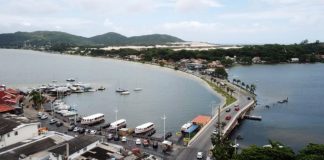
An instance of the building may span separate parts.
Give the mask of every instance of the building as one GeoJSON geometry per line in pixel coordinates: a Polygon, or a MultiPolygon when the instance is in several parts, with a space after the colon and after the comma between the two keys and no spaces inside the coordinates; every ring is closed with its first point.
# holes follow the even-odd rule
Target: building
{"type": "Polygon", "coordinates": [[[219,60],[215,60],[217,61],[213,61],[207,64],[208,68],[224,68],[224,67],[219,60]]]}
{"type": "Polygon", "coordinates": [[[85,153],[95,148],[99,143],[99,138],[94,136],[91,136],[83,135],[70,140],[60,145],[59,145],[53,149],[49,150],[51,160],[62,160],[66,158],[67,154],[68,154],[68,158],[66,159],[75,159],[85,153]]]}
{"type": "Polygon", "coordinates": [[[0,114],[10,113],[14,113],[15,112],[15,108],[5,104],[0,104],[0,114]]]}
{"type": "Polygon", "coordinates": [[[0,88],[0,104],[4,104],[17,106],[18,108],[18,106],[21,101],[23,97],[24,96],[20,95],[18,91],[10,88],[8,90],[5,85],[1,85],[0,88]]]}
{"type": "Polygon", "coordinates": [[[252,63],[257,64],[262,63],[261,57],[253,57],[252,59],[252,63]]]}
{"type": "Polygon", "coordinates": [[[10,116],[6,117],[8,118],[0,117],[0,149],[4,147],[9,146],[28,139],[38,136],[38,134],[39,122],[32,122],[27,119],[28,118],[22,117],[8,117],[10,116]]]}
{"type": "Polygon", "coordinates": [[[299,62],[299,58],[291,58],[291,63],[298,63],[299,62]]]}
{"type": "Polygon", "coordinates": [[[211,117],[209,116],[203,115],[199,115],[193,119],[192,122],[192,123],[197,125],[202,126],[206,125],[211,119],[211,117]]]}
{"type": "Polygon", "coordinates": [[[13,145],[0,149],[0,159],[3,160],[8,160],[25,159],[34,160],[49,159],[49,154],[48,150],[52,147],[54,147],[68,140],[73,139],[73,137],[60,133],[54,132],[50,132],[45,135],[38,136],[28,140],[20,142],[15,145],[13,145]]]}

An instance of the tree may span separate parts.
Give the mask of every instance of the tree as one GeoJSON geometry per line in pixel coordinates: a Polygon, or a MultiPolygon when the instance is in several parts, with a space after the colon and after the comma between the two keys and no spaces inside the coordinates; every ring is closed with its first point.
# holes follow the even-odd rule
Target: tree
{"type": "Polygon", "coordinates": [[[270,145],[269,147],[259,147],[255,145],[253,145],[248,148],[242,150],[241,154],[236,155],[234,159],[237,160],[295,160],[295,155],[292,149],[288,147],[282,145],[281,143],[272,141],[271,140],[269,141],[270,145]]]}
{"type": "Polygon", "coordinates": [[[236,79],[234,77],[233,82],[234,83],[236,83],[236,79]]]}
{"type": "Polygon", "coordinates": [[[245,86],[245,83],[243,82],[240,84],[243,86],[245,86]]]}
{"type": "Polygon", "coordinates": [[[238,79],[236,80],[237,84],[238,84],[242,81],[238,79]]]}
{"type": "Polygon", "coordinates": [[[46,98],[42,95],[41,94],[41,93],[35,90],[33,90],[29,95],[30,99],[29,101],[34,103],[32,104],[34,104],[36,108],[34,109],[38,110],[41,109],[41,106],[44,102],[45,104],[46,98]]]}
{"type": "Polygon", "coordinates": [[[225,69],[226,68],[216,68],[214,72],[214,75],[219,78],[227,79],[228,75],[225,69]]]}
{"type": "Polygon", "coordinates": [[[297,160],[324,160],[324,144],[310,144],[305,147],[305,148],[301,150],[297,156],[297,160]]]}
{"type": "Polygon", "coordinates": [[[220,133],[216,135],[212,135],[211,140],[214,147],[212,149],[212,154],[215,159],[220,160],[229,160],[233,158],[234,153],[234,149],[231,145],[231,141],[229,139],[221,137],[221,133],[220,133]]]}
{"type": "Polygon", "coordinates": [[[254,93],[256,89],[256,85],[255,84],[251,84],[250,87],[250,92],[254,93]]]}

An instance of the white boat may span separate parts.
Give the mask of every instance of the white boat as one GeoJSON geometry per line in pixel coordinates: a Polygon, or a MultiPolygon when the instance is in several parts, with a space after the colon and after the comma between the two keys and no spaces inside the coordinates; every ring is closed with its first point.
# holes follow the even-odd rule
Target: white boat
{"type": "Polygon", "coordinates": [[[129,91],[125,91],[120,93],[122,95],[129,95],[131,93],[129,91]]]}
{"type": "Polygon", "coordinates": [[[77,112],[73,111],[68,111],[62,114],[65,118],[66,117],[74,116],[78,115],[77,112]]]}
{"type": "Polygon", "coordinates": [[[181,131],[184,131],[191,127],[193,124],[192,122],[189,122],[185,124],[181,127],[181,131]]]}
{"type": "Polygon", "coordinates": [[[155,125],[153,124],[155,123],[150,122],[146,123],[136,127],[135,129],[135,133],[138,134],[147,132],[153,129],[154,129],[155,125]]]}
{"type": "Polygon", "coordinates": [[[57,105],[53,108],[56,110],[67,110],[71,109],[71,106],[63,103],[58,105],[57,105]]]}
{"type": "Polygon", "coordinates": [[[70,79],[66,79],[66,81],[70,82],[74,82],[76,80],[72,78],[68,78],[70,79]]]}
{"type": "Polygon", "coordinates": [[[89,125],[101,122],[102,121],[104,121],[104,114],[100,113],[96,113],[98,114],[89,115],[91,116],[83,117],[81,120],[81,124],[89,125]]]}
{"type": "Polygon", "coordinates": [[[142,91],[142,88],[135,88],[134,91],[142,91]]]}
{"type": "Polygon", "coordinates": [[[117,91],[115,92],[121,92],[119,93],[123,92],[126,92],[127,90],[119,88],[115,90],[117,91]]]}
{"type": "Polygon", "coordinates": [[[117,129],[115,128],[119,129],[125,127],[126,127],[127,123],[126,125],[126,120],[125,119],[121,119],[116,121],[111,123],[109,129],[112,130],[117,129]]]}
{"type": "Polygon", "coordinates": [[[96,90],[101,91],[102,91],[106,89],[105,87],[101,86],[96,90]]]}

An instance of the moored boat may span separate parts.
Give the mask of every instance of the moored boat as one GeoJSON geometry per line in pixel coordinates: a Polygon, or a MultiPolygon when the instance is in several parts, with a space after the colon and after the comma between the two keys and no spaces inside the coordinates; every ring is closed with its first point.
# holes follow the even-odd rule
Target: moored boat
{"type": "Polygon", "coordinates": [[[120,93],[122,95],[129,95],[131,93],[129,91],[125,91],[120,93]]]}
{"type": "Polygon", "coordinates": [[[81,120],[81,124],[90,125],[98,123],[104,121],[104,114],[101,113],[97,113],[86,117],[83,117],[81,120]]]}
{"type": "Polygon", "coordinates": [[[117,128],[118,129],[126,127],[127,124],[125,119],[121,119],[116,121],[111,123],[109,129],[111,130],[115,130],[117,128]]]}
{"type": "Polygon", "coordinates": [[[105,87],[101,86],[96,90],[101,91],[102,91],[106,89],[105,87]]]}
{"type": "Polygon", "coordinates": [[[142,88],[135,88],[134,91],[142,91],[142,88]]]}

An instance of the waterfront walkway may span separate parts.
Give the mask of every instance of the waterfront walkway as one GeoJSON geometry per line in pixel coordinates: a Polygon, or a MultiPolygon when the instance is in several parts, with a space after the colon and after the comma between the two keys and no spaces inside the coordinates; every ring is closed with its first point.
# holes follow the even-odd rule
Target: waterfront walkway
{"type": "MultiPolygon", "coordinates": [[[[225,107],[221,108],[220,115],[220,120],[227,123],[222,131],[223,136],[227,136],[237,124],[238,119],[239,119],[252,107],[253,107],[255,102],[253,98],[253,95],[238,87],[226,81],[221,81],[225,84],[233,89],[235,89],[235,93],[232,94],[237,100],[237,101],[225,107]],[[224,118],[229,115],[232,117],[231,120],[227,121],[224,118]],[[235,105],[239,105],[240,109],[239,111],[235,111],[235,105]],[[229,112],[225,112],[229,108],[232,110],[229,112]],[[248,98],[249,97],[252,99],[248,100],[248,98]]],[[[204,152],[204,159],[206,159],[209,153],[209,151],[212,145],[211,142],[211,137],[213,130],[216,130],[215,126],[217,123],[218,119],[217,108],[215,115],[209,123],[201,129],[197,135],[189,142],[188,147],[181,152],[176,159],[183,160],[187,160],[196,159],[197,152],[204,152]]],[[[205,78],[211,82],[209,77],[205,78]]]]}

